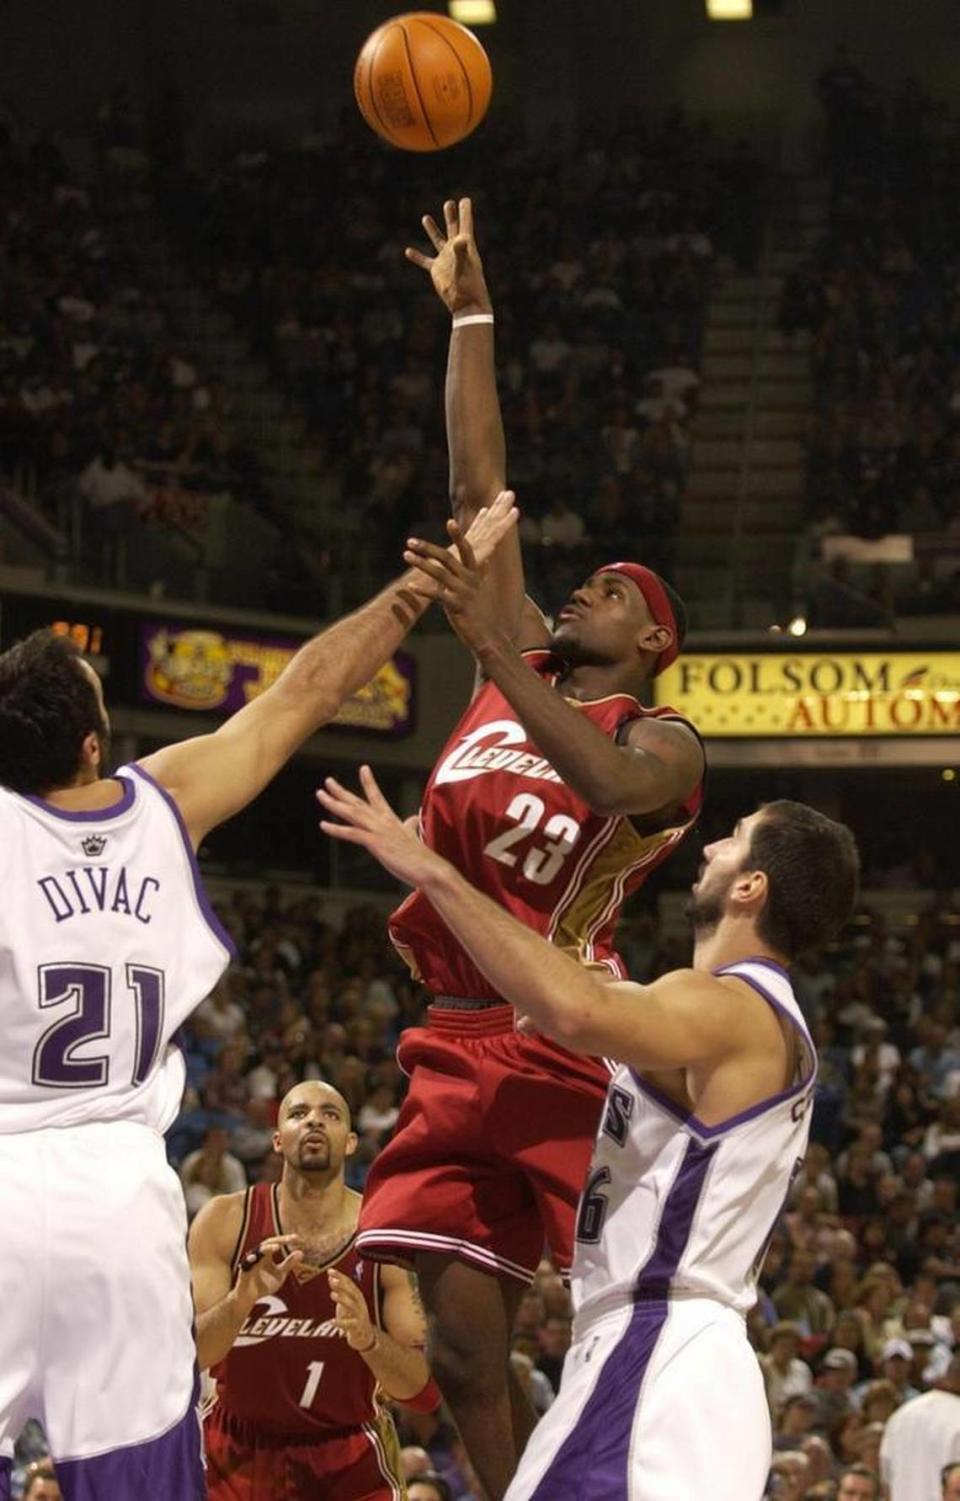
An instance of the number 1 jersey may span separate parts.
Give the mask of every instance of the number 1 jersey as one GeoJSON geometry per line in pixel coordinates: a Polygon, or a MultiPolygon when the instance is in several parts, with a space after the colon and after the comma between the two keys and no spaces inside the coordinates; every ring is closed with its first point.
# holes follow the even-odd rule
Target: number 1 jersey
{"type": "Polygon", "coordinates": [[[135,764],[116,772],[117,802],[103,809],[74,813],[0,787],[0,1133],[16,1133],[97,1122],[133,1121],[164,1132],[178,1113],[186,1068],[173,1036],[213,987],[229,962],[233,946],[209,906],[179,812],[169,794],[135,764]]]}
{"type": "MultiPolygon", "coordinates": [[[[694,823],[703,800],[702,782],[664,828],[642,833],[626,815],[598,815],[559,777],[528,736],[511,705],[491,681],[481,687],[453,733],[429,779],[421,810],[421,838],[455,865],[469,881],[523,923],[586,964],[606,966],[622,977],[625,972],[612,943],[624,901],[670,853],[694,823]]],[[[392,915],[389,935],[413,972],[435,994],[495,1000],[499,997],[419,891],[414,891],[392,915]]],[[[613,740],[633,721],[649,717],[689,724],[673,708],[646,709],[631,695],[621,693],[586,702],[567,700],[613,740]]],[[[529,667],[555,686],[561,665],[548,650],[525,653],[529,667]]]]}

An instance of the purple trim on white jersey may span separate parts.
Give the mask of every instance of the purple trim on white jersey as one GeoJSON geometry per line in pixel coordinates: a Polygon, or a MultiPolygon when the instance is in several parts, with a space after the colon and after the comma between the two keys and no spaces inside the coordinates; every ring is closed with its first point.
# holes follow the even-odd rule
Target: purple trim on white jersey
{"type": "Polygon", "coordinates": [[[133,804],[136,793],[135,785],[132,779],[118,774],[108,780],[116,780],[121,782],[123,791],[119,800],[115,803],[99,809],[72,812],[55,805],[36,795],[30,794],[16,794],[43,811],[68,822],[103,822],[114,818],[128,811],[133,804]]]}
{"type": "Polygon", "coordinates": [[[672,1279],[676,1273],[689,1240],[694,1219],[709,1169],[720,1143],[705,1146],[691,1139],[687,1145],[680,1168],[668,1192],[657,1230],[654,1250],[639,1274],[634,1296],[639,1299],[663,1299],[668,1298],[672,1279]]]}
{"type": "Polygon", "coordinates": [[[138,763],[132,762],[129,768],[137,776],[153,787],[169,807],[181,836],[192,874],[196,897],[203,916],[214,936],[227,951],[232,960],[236,958],[237,952],[233,939],[219,919],[204,888],[198,861],[179,806],[169,791],[165,788],[138,763]]]}
{"type": "Polygon", "coordinates": [[[716,974],[724,973],[738,965],[750,964],[769,968],[786,980],[790,983],[790,975],[788,970],[778,962],[766,956],[751,956],[735,961],[733,965],[724,966],[712,972],[716,974]]]}
{"type": "MultiPolygon", "coordinates": [[[[817,1057],[815,1048],[803,1018],[796,1015],[753,976],[741,972],[741,966],[745,964],[753,964],[761,961],[738,961],[734,964],[714,972],[718,975],[728,975],[742,980],[749,985],[782,1017],[790,1023],[804,1044],[811,1059],[810,1071],[798,1084],[780,1093],[775,1099],[778,1100],[803,1091],[813,1082],[817,1072],[817,1057]]],[[[765,1106],[753,1107],[754,1112],[765,1106]]]]}
{"type": "Polygon", "coordinates": [[[628,1501],[631,1438],[644,1379],[666,1320],[669,1306],[666,1300],[637,1301],[623,1335],[608,1355],[594,1387],[572,1430],[556,1453],[530,1497],[530,1501],[569,1501],[573,1498],[603,1497],[605,1501],[628,1501]]]}
{"type": "Polygon", "coordinates": [[[686,1111],[669,1097],[631,1068],[630,1073],[639,1090],[651,1098],[676,1119],[691,1128],[697,1136],[709,1140],[755,1117],[765,1113],[787,1100],[798,1096],[808,1089],[817,1074],[817,1060],[814,1046],[804,1024],[754,977],[740,972],[737,965],[765,962],[779,973],[786,974],[780,967],[772,962],[751,959],[714,971],[715,975],[731,975],[749,985],[780,1015],[790,1022],[806,1047],[812,1060],[810,1070],[799,1082],[712,1126],[705,1125],[693,1112],[686,1111]]]}
{"type": "Polygon", "coordinates": [[[652,1099],[679,1122],[685,1124],[692,1122],[699,1135],[704,1134],[707,1129],[700,1123],[692,1112],[686,1110],[648,1081],[636,1070],[631,1067],[629,1071],[637,1088],[644,1094],[652,1099]]]}
{"type": "Polygon", "coordinates": [[[11,1493],[12,1463],[11,1458],[4,1456],[0,1456],[0,1501],[10,1501],[11,1493]]]}
{"type": "Polygon", "coordinates": [[[56,1459],[57,1476],[65,1497],[84,1501],[142,1501],[148,1497],[164,1498],[168,1501],[203,1501],[207,1494],[199,1418],[196,1410],[200,1392],[200,1380],[196,1373],[189,1405],[183,1417],[164,1433],[148,1441],[132,1444],[87,1458],[56,1459]]]}
{"type": "Polygon", "coordinates": [[[687,1246],[707,1174],[717,1148],[689,1141],[678,1173],[665,1200],[653,1254],[637,1279],[633,1311],[625,1331],[608,1356],[574,1429],[558,1450],[529,1501],[570,1501],[574,1497],[603,1497],[607,1501],[627,1501],[629,1493],[628,1469],[632,1434],[644,1379],[667,1317],[669,1289],[687,1246]]]}

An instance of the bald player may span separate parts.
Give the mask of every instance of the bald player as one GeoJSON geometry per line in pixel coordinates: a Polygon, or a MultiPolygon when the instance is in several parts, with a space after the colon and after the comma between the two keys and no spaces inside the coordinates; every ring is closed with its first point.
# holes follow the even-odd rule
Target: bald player
{"type": "Polygon", "coordinates": [[[346,1186],[343,1168],[358,1146],[346,1101],[334,1087],[317,1080],[296,1085],[282,1101],[273,1146],[283,1159],[282,1179],[208,1201],[192,1224],[189,1245],[196,1306],[199,1364],[216,1379],[216,1396],[205,1416],[209,1501],[297,1501],[322,1494],[331,1501],[390,1501],[405,1496],[397,1440],[384,1399],[430,1409],[439,1402],[424,1356],[425,1325],[413,1278],[400,1268],[361,1260],[354,1245],[361,1197],[346,1186]]]}

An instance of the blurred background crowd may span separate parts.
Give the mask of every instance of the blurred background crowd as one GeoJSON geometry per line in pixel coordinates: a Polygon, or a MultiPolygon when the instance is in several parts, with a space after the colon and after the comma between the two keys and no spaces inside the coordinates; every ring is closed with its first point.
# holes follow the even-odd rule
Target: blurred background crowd
{"type": "MultiPolygon", "coordinates": [[[[911,77],[893,94],[878,89],[842,47],[818,83],[826,124],[823,168],[830,188],[827,233],[786,279],[781,296],[780,326],[786,338],[808,343],[816,398],[807,441],[807,504],[809,521],[818,538],[833,532],[873,540],[895,533],[916,538],[917,566],[912,570],[875,568],[863,577],[864,591],[877,607],[872,624],[907,615],[926,615],[960,609],[960,569],[938,570],[934,548],[923,544],[950,532],[960,544],[960,230],[954,182],[960,159],[960,144],[949,110],[911,77]]],[[[852,611],[834,624],[867,624],[852,611]]],[[[838,582],[845,582],[850,569],[839,567],[838,582]]]]}
{"type": "MultiPolygon", "coordinates": [[[[188,159],[178,97],[168,93],[148,111],[121,89],[102,104],[86,174],[52,140],[9,117],[0,131],[0,466],[45,524],[67,537],[80,578],[185,594],[198,557],[212,573],[211,598],[320,614],[395,568],[397,539],[409,532],[437,536],[448,508],[440,383],[448,323],[429,286],[402,258],[423,213],[439,211],[421,161],[383,151],[355,128],[329,127],[288,147],[234,150],[203,170],[188,159]]],[[[751,275],[764,245],[769,177],[749,139],[726,142],[678,111],[655,121],[632,113],[590,133],[575,154],[486,130],[458,154],[456,190],[471,191],[496,314],[501,397],[534,594],[554,603],[601,557],[631,552],[671,575],[694,438],[707,310],[721,275],[751,275]]],[[[799,965],[796,987],[821,1055],[810,1149],[772,1239],[750,1328],[770,1400],[776,1451],[769,1492],[785,1501],[876,1501],[884,1442],[893,1416],[938,1387],[960,1352],[960,909],[947,894],[893,920],[866,910],[835,946],[799,965]]],[[[856,581],[877,620],[960,609],[960,570],[944,578],[922,539],[960,533],[960,228],[954,187],[960,151],[949,113],[912,80],[886,98],[842,49],[820,79],[830,200],[827,236],[785,280],[779,311],[782,334],[808,346],[816,396],[807,439],[807,514],[813,535],[914,536],[919,560],[902,588],[881,568],[856,581]]],[[[361,1142],[347,1176],[356,1189],[395,1125],[405,1083],[393,1059],[399,1032],[422,1021],[427,998],[387,946],[382,905],[356,905],[335,925],[320,894],[246,884],[223,889],[219,908],[240,956],[185,1032],[188,1092],[168,1144],[191,1215],[209,1198],[279,1174],[271,1140],[280,1098],[299,1079],[328,1079],[347,1097],[361,1142]]],[[[546,1262],[518,1314],[512,1360],[540,1412],[553,1400],[570,1334],[569,1294],[546,1262]]],[[[483,1501],[460,1442],[443,1415],[399,1414],[408,1476],[436,1473],[414,1501],[483,1501]]],[[[864,829],[870,885],[910,890],[956,886],[955,845],[944,858],[903,842],[892,860],[888,826],[864,829]]],[[[641,981],[686,960],[684,942],[650,904],[628,915],[621,944],[630,974],[641,981]]],[[[55,1501],[40,1433],[27,1431],[15,1482],[32,1501],[55,1501]]]]}
{"type": "MultiPolygon", "coordinates": [[[[163,573],[156,551],[142,545],[145,522],[164,543],[165,588],[175,593],[177,547],[204,546],[224,559],[223,596],[314,611],[325,598],[324,581],[348,568],[363,581],[395,565],[395,539],[411,529],[436,535],[446,513],[447,472],[439,386],[449,323],[428,284],[402,257],[405,243],[419,243],[421,214],[439,211],[433,179],[419,158],[389,154],[350,124],[280,150],[240,151],[203,173],[184,168],[174,101],[145,117],[120,90],[100,111],[94,186],[81,186],[53,142],[9,127],[0,139],[0,260],[6,283],[0,343],[0,464],[25,481],[51,522],[81,516],[86,572],[148,587],[163,573]],[[197,344],[193,302],[172,283],[166,239],[214,327],[233,329],[250,361],[269,378],[260,432],[238,434],[232,387],[197,344]],[[287,422],[312,466],[309,516],[270,470],[270,431],[287,422]],[[207,536],[220,516],[260,524],[267,564],[252,578],[207,536]]],[[[705,317],[717,255],[748,271],[759,254],[764,208],[765,170],[745,139],[728,146],[678,112],[659,122],[633,116],[596,131],[578,154],[526,147],[515,135],[486,131],[458,152],[458,186],[474,193],[481,245],[497,305],[500,382],[513,483],[522,496],[534,592],[555,600],[599,557],[632,548],[669,573],[690,447],[705,317]]]]}

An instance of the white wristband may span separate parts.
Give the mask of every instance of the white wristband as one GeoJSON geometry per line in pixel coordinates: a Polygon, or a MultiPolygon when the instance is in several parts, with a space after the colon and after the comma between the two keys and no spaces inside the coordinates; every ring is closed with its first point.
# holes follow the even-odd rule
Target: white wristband
{"type": "Polygon", "coordinates": [[[454,315],[452,321],[452,328],[456,328],[475,324],[493,324],[495,320],[493,313],[482,313],[484,314],[454,315]]]}

